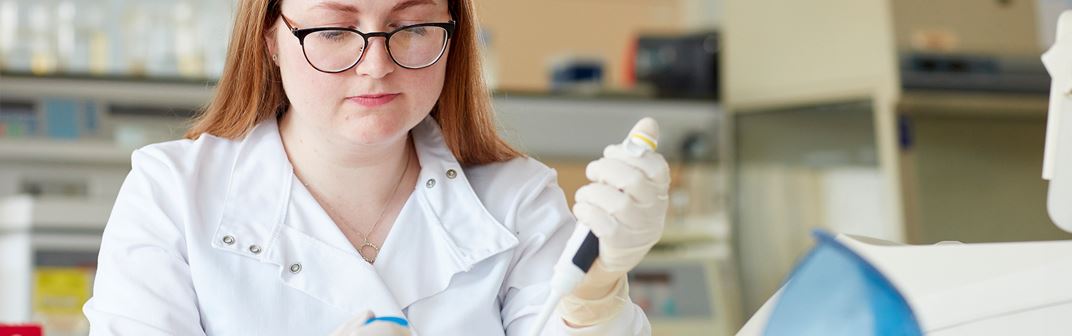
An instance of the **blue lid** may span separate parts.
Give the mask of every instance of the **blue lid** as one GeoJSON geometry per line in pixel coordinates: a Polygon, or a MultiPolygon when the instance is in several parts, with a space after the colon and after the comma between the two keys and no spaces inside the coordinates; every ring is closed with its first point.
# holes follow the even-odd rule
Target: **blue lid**
{"type": "Polygon", "coordinates": [[[764,335],[820,335],[827,336],[850,335],[922,335],[918,322],[906,300],[888,279],[871,264],[826,232],[817,229],[813,233],[818,243],[796,267],[784,287],[768,320],[764,335]]]}
{"type": "Polygon", "coordinates": [[[371,317],[366,320],[364,324],[367,325],[376,322],[383,322],[394,323],[402,327],[407,327],[409,326],[408,322],[405,318],[392,316],[387,316],[383,317],[371,317]]]}

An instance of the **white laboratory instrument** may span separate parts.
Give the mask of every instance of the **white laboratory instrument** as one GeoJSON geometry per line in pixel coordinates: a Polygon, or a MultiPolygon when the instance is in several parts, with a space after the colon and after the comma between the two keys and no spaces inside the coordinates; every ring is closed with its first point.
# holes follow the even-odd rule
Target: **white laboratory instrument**
{"type": "Polygon", "coordinates": [[[1068,232],[1072,232],[1072,184],[1072,11],[1066,11],[1059,17],[1057,36],[1053,47],[1042,56],[1042,60],[1052,77],[1043,176],[1050,181],[1048,200],[1048,208],[1050,216],[1057,226],[1068,232]]]}

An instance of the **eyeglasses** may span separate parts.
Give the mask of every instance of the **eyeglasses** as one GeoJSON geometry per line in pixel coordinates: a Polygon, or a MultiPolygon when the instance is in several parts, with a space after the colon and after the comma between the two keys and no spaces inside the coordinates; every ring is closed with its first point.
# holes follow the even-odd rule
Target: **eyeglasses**
{"type": "Polygon", "coordinates": [[[364,33],[353,28],[333,27],[322,27],[299,29],[285,16],[281,16],[286,25],[298,39],[307,62],[316,70],[327,73],[339,73],[351,69],[360,62],[371,37],[383,37],[389,56],[396,65],[408,69],[419,69],[428,67],[436,63],[444,54],[450,37],[454,32],[456,25],[454,21],[443,23],[426,23],[404,26],[390,32],[378,32],[364,33]]]}

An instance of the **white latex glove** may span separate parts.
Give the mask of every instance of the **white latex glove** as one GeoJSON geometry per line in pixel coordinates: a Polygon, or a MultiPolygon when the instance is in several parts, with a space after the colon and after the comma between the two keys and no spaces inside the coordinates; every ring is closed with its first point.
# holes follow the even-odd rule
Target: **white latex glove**
{"type": "Polygon", "coordinates": [[[372,312],[368,312],[368,315],[356,317],[345,323],[336,329],[331,335],[334,336],[411,336],[410,328],[392,322],[384,321],[376,321],[366,324],[366,321],[376,316],[372,312]]]}
{"type": "MultiPolygon", "coordinates": [[[[564,297],[558,307],[558,311],[567,323],[574,326],[590,326],[609,320],[617,314],[628,300],[628,287],[625,278],[626,273],[637,265],[662,235],[666,213],[668,208],[669,168],[665,159],[653,150],[643,151],[641,146],[627,138],[624,143],[605,147],[604,157],[589,164],[586,173],[591,183],[577,190],[573,212],[581,226],[587,226],[599,239],[599,256],[583,280],[571,294],[564,297]]],[[[639,131],[649,136],[653,148],[658,136],[658,127],[653,119],[644,118],[631,130],[630,137],[639,131]]]]}
{"type": "MultiPolygon", "coordinates": [[[[625,143],[607,146],[604,151],[604,157],[587,165],[586,174],[591,183],[579,189],[576,194],[573,210],[579,224],[587,226],[600,240],[600,251],[598,261],[606,271],[626,273],[641,261],[650,249],[661,237],[668,207],[669,167],[663,156],[651,150],[639,152],[635,151],[638,145],[625,143]]],[[[639,121],[630,134],[635,134],[638,130],[651,136],[657,142],[658,126],[652,118],[646,118],[639,121]]]]}

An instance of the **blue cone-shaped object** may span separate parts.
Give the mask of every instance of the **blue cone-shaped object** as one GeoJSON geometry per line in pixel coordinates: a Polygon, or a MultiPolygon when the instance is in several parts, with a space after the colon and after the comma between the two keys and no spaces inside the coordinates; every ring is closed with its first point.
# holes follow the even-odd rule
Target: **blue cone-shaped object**
{"type": "Polygon", "coordinates": [[[818,243],[791,274],[769,318],[764,334],[772,336],[791,335],[818,335],[827,336],[850,335],[854,336],[879,335],[922,335],[918,322],[906,300],[887,278],[868,262],[829,234],[817,229],[814,233],[818,243]]]}

